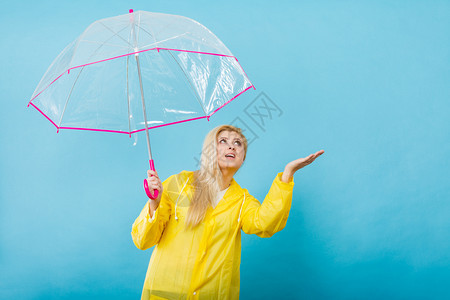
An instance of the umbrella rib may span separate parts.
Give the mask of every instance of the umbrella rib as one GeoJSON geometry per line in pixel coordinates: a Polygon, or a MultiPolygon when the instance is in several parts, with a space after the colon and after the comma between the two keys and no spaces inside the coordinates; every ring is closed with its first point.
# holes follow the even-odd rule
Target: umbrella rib
{"type": "MultiPolygon", "coordinates": [[[[140,31],[141,30],[142,30],[148,34],[154,39],[154,40],[156,44],[156,38],[154,34],[153,35],[153,31],[151,31],[151,25],[149,28],[151,32],[151,33],[146,30],[142,27],[140,26],[141,14],[139,14],[139,19],[138,24],[135,24],[135,26],[139,28],[139,29],[137,33],[137,43],[139,43],[140,31]]],[[[141,49],[143,48],[142,46],[141,49]]]]}
{"type": "Polygon", "coordinates": [[[156,33],[159,35],[159,33],[163,33],[164,31],[165,30],[174,24],[171,23],[173,22],[168,22],[163,26],[165,27],[160,28],[159,32],[156,33]]]}
{"type": "Polygon", "coordinates": [[[164,40],[158,41],[155,40],[155,42],[151,44],[146,45],[141,47],[143,49],[150,47],[154,45],[158,45],[157,44],[165,42],[170,40],[175,39],[187,34],[188,33],[184,33],[182,34],[168,38],[164,40]]]}
{"type": "MultiPolygon", "coordinates": [[[[79,44],[82,40],[82,38],[88,30],[90,28],[95,24],[97,23],[97,22],[94,22],[83,32],[81,36],[77,39],[75,49],[77,49],[79,44]]],[[[115,34],[104,42],[111,40],[115,35],[119,35],[113,31],[101,22],[99,20],[98,23],[100,23],[101,24],[109,30],[115,34]]],[[[94,56],[95,54],[105,43],[102,43],[92,54],[90,57],[94,56]]],[[[69,64],[69,68],[71,65],[76,51],[74,51],[69,64]]],[[[124,28],[119,31],[120,32],[127,28],[127,26],[124,27],[124,28]]],[[[88,40],[83,40],[86,41],[88,40]]]]}
{"type": "MultiPolygon", "coordinates": [[[[149,26],[149,28],[151,32],[151,33],[146,30],[142,27],[140,26],[141,14],[139,14],[139,19],[138,24],[134,23],[136,24],[133,24],[139,28],[139,31],[137,33],[137,42],[139,41],[140,31],[141,30],[142,30],[148,34],[154,39],[155,43],[157,43],[156,38],[156,37],[151,29],[151,26],[149,26]]],[[[144,48],[143,46],[142,48],[144,48]]]]}
{"type": "MultiPolygon", "coordinates": [[[[127,58],[126,71],[127,75],[126,76],[127,94],[127,99],[128,113],[127,120],[128,118],[129,129],[130,139],[131,137],[131,118],[130,103],[129,84],[129,60],[130,56],[128,54],[127,58]]],[[[132,38],[133,30],[131,30],[129,31],[128,42],[127,42],[130,46],[131,44],[131,42],[130,42],[132,38]]]]}
{"type": "Polygon", "coordinates": [[[171,52],[170,50],[167,50],[173,59],[177,64],[183,73],[185,77],[188,82],[194,93],[195,97],[197,100],[203,111],[205,116],[207,115],[207,114],[199,98],[199,96],[185,72],[183,68],[175,58],[171,52]]]}
{"type": "MultiPolygon", "coordinates": [[[[111,29],[103,23],[102,22],[98,22],[101,24],[115,35],[112,36],[116,36],[118,37],[122,40],[128,44],[132,47],[134,48],[130,43],[111,29]]],[[[124,27],[124,30],[126,27],[128,26],[124,27]]],[[[123,30],[122,28],[121,32],[123,30]]]]}
{"type": "MultiPolygon", "coordinates": [[[[149,32],[139,25],[136,25],[139,29],[145,32],[151,36],[155,41],[155,43],[159,43],[156,41],[156,37],[154,36],[155,35],[149,32]]],[[[139,30],[138,32],[138,39],[139,37],[139,30]]]]}
{"type": "MultiPolygon", "coordinates": [[[[135,41],[135,47],[139,48],[138,47],[138,44],[140,31],[138,29],[137,34],[138,35],[135,35],[136,40],[135,41]]],[[[139,14],[138,17],[138,24],[135,23],[133,19],[133,26],[137,26],[139,28],[140,18],[141,14],[139,14]]]]}
{"type": "Polygon", "coordinates": [[[117,44],[113,44],[104,42],[95,41],[85,40],[81,40],[81,42],[83,42],[95,44],[100,44],[102,46],[107,45],[105,46],[110,46],[120,48],[124,48],[128,49],[128,46],[121,45],[117,44]]]}
{"type": "Polygon", "coordinates": [[[61,127],[63,117],[65,113],[66,107],[67,109],[68,102],[70,98],[73,91],[74,87],[78,80],[81,74],[84,69],[84,67],[83,66],[80,70],[80,71],[77,76],[76,80],[75,80],[69,93],[63,110],[58,127],[61,127]]]}
{"type": "MultiPolygon", "coordinates": [[[[88,60],[89,60],[105,45],[114,45],[105,43],[110,40],[115,36],[117,35],[118,36],[117,34],[103,24],[104,23],[98,22],[107,28],[112,32],[114,33],[114,35],[105,40],[103,43],[98,42],[99,46],[95,49],[89,57],[88,60]]],[[[124,28],[119,31],[120,32],[127,28],[127,26],[124,27],[124,28]]],[[[131,46],[131,45],[127,40],[126,42],[127,44],[131,46]]],[[[89,41],[89,42],[93,43],[96,43],[93,41],[89,41]]],[[[88,42],[88,41],[88,40],[82,40],[84,41],[88,42]]],[[[71,64],[72,62],[73,56],[70,63],[71,64]]],[[[76,42],[79,43],[81,40],[80,40],[76,42]]],[[[123,48],[126,48],[124,45],[123,48]]]]}

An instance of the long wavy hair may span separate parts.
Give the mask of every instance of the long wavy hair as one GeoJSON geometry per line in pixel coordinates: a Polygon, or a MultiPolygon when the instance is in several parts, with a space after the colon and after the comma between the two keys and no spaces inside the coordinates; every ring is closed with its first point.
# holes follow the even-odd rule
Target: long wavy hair
{"type": "Polygon", "coordinates": [[[222,173],[219,167],[217,153],[218,135],[224,131],[230,131],[235,132],[241,136],[244,148],[244,161],[246,156],[248,143],[240,128],[230,125],[221,125],[211,130],[206,136],[203,145],[199,170],[194,172],[194,183],[195,191],[189,207],[186,219],[186,228],[194,228],[202,222],[205,216],[207,209],[212,206],[212,202],[220,190],[220,184],[222,181],[222,173]]]}

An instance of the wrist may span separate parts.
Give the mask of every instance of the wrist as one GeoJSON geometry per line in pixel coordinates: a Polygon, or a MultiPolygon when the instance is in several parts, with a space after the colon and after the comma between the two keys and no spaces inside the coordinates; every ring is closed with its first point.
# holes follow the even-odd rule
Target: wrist
{"type": "Polygon", "coordinates": [[[294,173],[291,170],[285,169],[281,177],[281,181],[285,182],[287,183],[291,181],[294,173]]]}
{"type": "Polygon", "coordinates": [[[150,206],[155,209],[159,206],[160,200],[161,199],[149,199],[150,206]]]}
{"type": "Polygon", "coordinates": [[[159,200],[158,202],[156,198],[155,200],[149,199],[149,213],[150,217],[153,217],[154,212],[155,212],[159,205],[160,201],[159,200]]]}

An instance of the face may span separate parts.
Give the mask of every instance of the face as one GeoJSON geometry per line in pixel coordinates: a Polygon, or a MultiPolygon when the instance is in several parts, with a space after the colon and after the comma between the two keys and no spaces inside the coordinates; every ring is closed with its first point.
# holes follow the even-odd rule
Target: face
{"type": "Polygon", "coordinates": [[[245,152],[243,140],[241,136],[237,133],[233,131],[223,131],[218,135],[217,146],[217,150],[218,160],[219,166],[221,170],[228,169],[235,172],[240,168],[244,160],[245,152]]]}

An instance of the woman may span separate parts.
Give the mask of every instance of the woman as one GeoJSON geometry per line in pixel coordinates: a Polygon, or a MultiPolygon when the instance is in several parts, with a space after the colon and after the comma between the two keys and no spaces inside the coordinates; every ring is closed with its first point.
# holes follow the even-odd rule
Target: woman
{"type": "Polygon", "coordinates": [[[151,256],[142,294],[142,299],[239,299],[239,274],[241,250],[241,230],[248,234],[255,234],[261,237],[269,237],[283,229],[286,223],[291,205],[294,173],[301,168],[311,163],[324,152],[323,150],[288,163],[282,173],[278,173],[262,205],[232,178],[245,160],[247,149],[247,141],[240,128],[228,125],[221,125],[208,132],[203,145],[200,169],[194,172],[186,171],[170,176],[162,184],[156,171],[148,171],[148,181],[150,189],[159,191],[159,199],[149,200],[132,226],[132,235],[134,243],[139,249],[144,250],[156,245],[151,256]]]}

